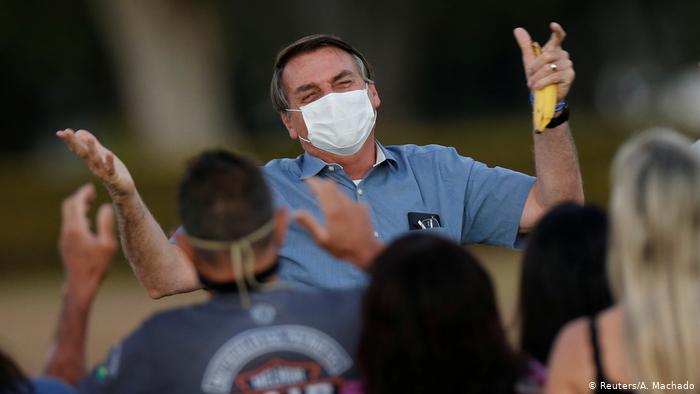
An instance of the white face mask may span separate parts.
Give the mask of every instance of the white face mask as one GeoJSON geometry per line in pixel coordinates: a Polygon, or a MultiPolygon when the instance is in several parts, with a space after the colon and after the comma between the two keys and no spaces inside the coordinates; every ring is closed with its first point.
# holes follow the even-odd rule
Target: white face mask
{"type": "Polygon", "coordinates": [[[376,119],[376,112],[371,105],[366,86],[362,89],[340,93],[330,93],[305,106],[301,106],[299,110],[289,109],[286,111],[301,112],[308,131],[308,139],[298,137],[303,141],[307,142],[320,149],[336,155],[349,156],[358,152],[365,142],[373,129],[376,119]]]}

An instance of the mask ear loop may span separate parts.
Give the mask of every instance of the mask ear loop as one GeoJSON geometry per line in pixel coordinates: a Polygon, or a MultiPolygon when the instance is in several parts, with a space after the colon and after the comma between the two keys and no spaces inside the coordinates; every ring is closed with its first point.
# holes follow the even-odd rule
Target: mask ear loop
{"type": "Polygon", "coordinates": [[[259,289],[263,289],[271,287],[274,287],[274,285],[270,283],[263,283],[259,282],[255,275],[255,253],[250,241],[241,245],[241,249],[243,266],[245,277],[247,284],[249,284],[251,288],[259,289]]]}
{"type": "Polygon", "coordinates": [[[244,268],[242,260],[242,256],[241,243],[233,243],[230,248],[231,254],[231,259],[233,271],[236,279],[235,280],[239,291],[241,303],[244,309],[250,309],[250,298],[248,294],[248,290],[245,283],[244,268]]]}
{"type": "Polygon", "coordinates": [[[248,242],[242,250],[243,266],[246,280],[253,288],[258,288],[261,284],[256,280],[254,270],[254,264],[255,258],[253,248],[248,242]]]}

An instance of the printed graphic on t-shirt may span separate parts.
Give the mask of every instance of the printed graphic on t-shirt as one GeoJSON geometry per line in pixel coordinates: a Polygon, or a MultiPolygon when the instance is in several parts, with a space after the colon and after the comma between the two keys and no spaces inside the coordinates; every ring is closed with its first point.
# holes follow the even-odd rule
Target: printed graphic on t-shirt
{"type": "Polygon", "coordinates": [[[222,345],[209,362],[202,383],[202,390],[208,394],[225,394],[234,393],[257,394],[267,393],[292,394],[331,394],[337,392],[343,380],[338,377],[352,367],[352,358],[338,342],[323,332],[310,327],[295,325],[283,325],[248,330],[235,336],[222,345]]]}
{"type": "Polygon", "coordinates": [[[235,380],[237,386],[244,393],[256,394],[271,393],[270,388],[274,388],[274,393],[288,393],[293,394],[312,393],[316,394],[335,393],[342,384],[344,379],[338,377],[326,379],[321,379],[321,366],[315,362],[297,362],[276,358],[269,361],[262,366],[254,370],[240,374],[235,380]],[[256,391],[255,387],[264,388],[256,391]]]}

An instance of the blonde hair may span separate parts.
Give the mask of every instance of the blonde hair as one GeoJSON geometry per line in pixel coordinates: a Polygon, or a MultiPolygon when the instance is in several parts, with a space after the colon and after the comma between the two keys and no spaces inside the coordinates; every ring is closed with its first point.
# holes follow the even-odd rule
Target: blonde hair
{"type": "MultiPolygon", "coordinates": [[[[609,265],[613,291],[623,310],[627,357],[632,378],[646,382],[651,392],[658,392],[651,387],[651,381],[700,384],[700,159],[690,147],[690,142],[676,132],[649,132],[633,139],[623,146],[615,157],[612,176],[613,184],[610,204],[611,220],[611,237],[609,265]]],[[[667,394],[675,390],[661,390],[667,394]]]]}

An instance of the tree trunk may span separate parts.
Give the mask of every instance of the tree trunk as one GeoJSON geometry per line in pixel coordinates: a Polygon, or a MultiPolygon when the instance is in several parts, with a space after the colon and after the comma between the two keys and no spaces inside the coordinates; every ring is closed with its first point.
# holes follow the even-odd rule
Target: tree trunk
{"type": "Polygon", "coordinates": [[[145,148],[162,157],[174,154],[191,153],[202,147],[235,139],[229,83],[224,71],[221,22],[217,13],[217,3],[213,1],[178,0],[95,0],[96,10],[109,43],[113,51],[116,68],[120,78],[124,106],[129,124],[145,148]]]}

